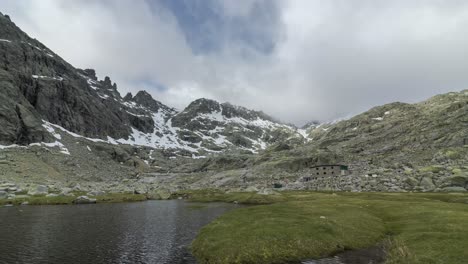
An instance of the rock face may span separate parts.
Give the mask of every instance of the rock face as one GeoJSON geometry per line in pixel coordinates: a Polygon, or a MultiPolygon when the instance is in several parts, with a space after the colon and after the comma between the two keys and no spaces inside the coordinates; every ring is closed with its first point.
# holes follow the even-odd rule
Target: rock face
{"type": "Polygon", "coordinates": [[[31,195],[47,195],[48,193],[48,187],[43,185],[37,185],[37,186],[30,190],[29,190],[28,194],[31,195]]]}
{"type": "MultiPolygon", "coordinates": [[[[0,121],[2,125],[0,129],[0,143],[13,143],[26,144],[43,141],[48,142],[52,140],[49,134],[42,126],[42,119],[61,126],[69,130],[83,135],[101,138],[110,135],[118,138],[128,136],[131,131],[126,124],[128,117],[126,112],[119,110],[120,106],[115,100],[103,100],[99,95],[100,90],[113,89],[109,79],[98,82],[92,70],[81,71],[74,68],[38,41],[29,37],[4,16],[0,14],[0,66],[0,84],[1,88],[0,99],[0,121]]],[[[119,94],[115,93],[116,98],[119,99],[119,94]]]]}

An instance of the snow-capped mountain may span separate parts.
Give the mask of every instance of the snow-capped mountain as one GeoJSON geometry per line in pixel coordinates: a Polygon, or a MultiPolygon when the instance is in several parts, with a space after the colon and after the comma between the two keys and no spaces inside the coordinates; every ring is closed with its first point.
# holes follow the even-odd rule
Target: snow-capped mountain
{"type": "Polygon", "coordinates": [[[107,76],[102,80],[98,79],[94,70],[90,69],[83,70],[75,68],[35,39],[31,38],[5,16],[0,15],[0,101],[0,145],[27,145],[37,143],[60,143],[56,129],[74,136],[86,138],[92,141],[107,142],[113,144],[127,144],[166,149],[200,155],[232,150],[256,152],[280,140],[295,138],[303,140],[303,136],[295,127],[283,124],[261,112],[251,110],[241,107],[206,99],[197,99],[180,112],[154,99],[148,92],[140,91],[135,96],[128,94],[122,98],[115,83],[107,76]]]}

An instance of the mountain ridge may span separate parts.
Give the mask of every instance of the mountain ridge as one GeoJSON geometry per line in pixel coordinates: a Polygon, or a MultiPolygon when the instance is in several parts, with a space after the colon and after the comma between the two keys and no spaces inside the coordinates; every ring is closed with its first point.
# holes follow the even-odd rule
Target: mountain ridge
{"type": "Polygon", "coordinates": [[[279,127],[291,134],[297,134],[294,127],[285,126],[262,112],[202,98],[191,103],[181,112],[156,100],[147,91],[139,91],[135,96],[128,94],[122,98],[115,83],[107,76],[102,80],[98,79],[94,69],[77,69],[59,57],[38,41],[31,38],[6,17],[2,15],[0,19],[1,56],[0,63],[3,67],[0,77],[16,96],[10,96],[2,101],[5,108],[16,109],[16,112],[6,112],[0,117],[7,126],[0,130],[0,143],[25,145],[41,142],[49,143],[55,140],[40,122],[43,120],[86,138],[94,138],[116,143],[143,145],[158,148],[177,148],[192,152],[214,152],[234,148],[255,152],[266,147],[272,140],[271,133],[279,127]],[[244,131],[250,131],[247,136],[243,135],[244,131]],[[217,109],[223,112],[213,113],[217,109]]]}

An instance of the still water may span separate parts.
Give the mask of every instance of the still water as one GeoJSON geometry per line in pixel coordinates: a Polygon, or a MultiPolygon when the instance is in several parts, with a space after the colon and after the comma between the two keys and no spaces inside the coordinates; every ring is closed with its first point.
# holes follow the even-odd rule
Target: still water
{"type": "Polygon", "coordinates": [[[63,206],[36,206],[4,207],[0,208],[0,263],[154,263],[196,263],[189,251],[190,243],[195,237],[199,229],[223,213],[238,206],[232,204],[212,203],[205,204],[189,203],[173,200],[171,201],[150,201],[135,203],[107,204],[63,206]]]}

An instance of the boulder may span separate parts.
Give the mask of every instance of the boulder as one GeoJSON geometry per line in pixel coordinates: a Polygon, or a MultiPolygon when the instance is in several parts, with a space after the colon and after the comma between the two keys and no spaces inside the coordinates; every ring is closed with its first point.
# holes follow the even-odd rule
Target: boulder
{"type": "Polygon", "coordinates": [[[257,193],[257,194],[264,195],[272,195],[277,194],[276,192],[269,188],[265,188],[263,189],[258,192],[257,193]]]}
{"type": "Polygon", "coordinates": [[[97,200],[92,198],[90,198],[87,196],[80,196],[76,198],[73,202],[75,204],[92,204],[96,203],[97,200]]]}
{"type": "Polygon", "coordinates": [[[29,190],[28,194],[31,195],[44,195],[48,194],[48,187],[43,185],[38,185],[34,188],[29,190]]]}
{"type": "Polygon", "coordinates": [[[47,194],[46,197],[57,197],[60,195],[55,193],[49,193],[51,194],[47,194]]]}
{"type": "Polygon", "coordinates": [[[88,192],[87,195],[92,196],[101,196],[105,195],[105,192],[97,190],[93,190],[95,191],[88,192]]]}
{"type": "Polygon", "coordinates": [[[5,184],[0,184],[0,190],[3,191],[16,191],[17,186],[15,185],[17,184],[9,183],[3,183],[5,184]]]}
{"type": "Polygon", "coordinates": [[[246,188],[245,191],[248,192],[258,192],[259,191],[258,188],[257,188],[253,186],[250,186],[246,188]]]}
{"type": "Polygon", "coordinates": [[[73,186],[72,191],[82,191],[83,190],[80,184],[78,183],[77,183],[73,186]]]}
{"type": "Polygon", "coordinates": [[[433,191],[435,188],[435,186],[431,177],[425,177],[421,180],[420,185],[425,191],[433,191]]]}
{"type": "Polygon", "coordinates": [[[0,199],[6,199],[8,197],[8,193],[5,191],[0,191],[0,199]]]}
{"type": "Polygon", "coordinates": [[[71,193],[73,190],[72,188],[64,187],[66,188],[62,188],[60,192],[60,195],[65,196],[73,196],[73,194],[71,193]]]}

